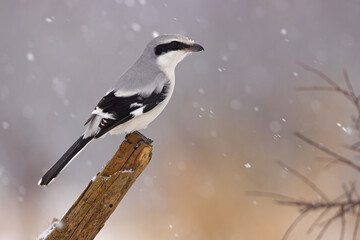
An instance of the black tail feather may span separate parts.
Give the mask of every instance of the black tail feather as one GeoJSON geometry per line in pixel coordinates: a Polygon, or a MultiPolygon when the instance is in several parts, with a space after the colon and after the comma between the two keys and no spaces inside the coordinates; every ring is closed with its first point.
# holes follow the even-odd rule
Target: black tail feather
{"type": "Polygon", "coordinates": [[[66,166],[89,142],[93,139],[93,137],[89,137],[84,139],[82,135],[63,155],[45,174],[40,180],[39,179],[38,185],[48,185],[66,166]]]}

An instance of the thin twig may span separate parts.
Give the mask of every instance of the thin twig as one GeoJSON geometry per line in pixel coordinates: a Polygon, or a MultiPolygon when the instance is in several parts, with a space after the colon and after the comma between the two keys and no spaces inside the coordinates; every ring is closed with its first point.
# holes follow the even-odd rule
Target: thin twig
{"type": "Polygon", "coordinates": [[[323,199],[327,202],[329,202],[329,200],[327,196],[312,182],[307,178],[294,169],[290,167],[284,163],[280,161],[278,161],[278,164],[288,169],[289,171],[300,179],[314,191],[319,195],[320,195],[322,199],[323,199]]]}
{"type": "Polygon", "coordinates": [[[356,240],[357,236],[358,228],[359,230],[360,220],[360,204],[357,208],[357,212],[355,221],[355,225],[353,233],[353,240],[356,240]]]}
{"type": "Polygon", "coordinates": [[[340,217],[344,214],[352,210],[352,209],[357,207],[359,205],[355,204],[351,204],[353,205],[349,205],[345,207],[345,206],[339,208],[338,213],[334,215],[334,216],[327,220],[321,223],[319,223],[319,225],[326,224],[326,222],[335,220],[336,219],[340,217]]]}
{"type": "Polygon", "coordinates": [[[298,64],[303,68],[308,71],[313,73],[318,76],[324,80],[330,85],[336,89],[341,89],[335,82],[322,72],[304,63],[299,61],[298,64]]]}
{"type": "Polygon", "coordinates": [[[350,202],[352,201],[351,197],[352,199],[351,194],[351,190],[352,189],[348,190],[346,185],[344,184],[342,184],[342,187],[349,203],[350,202]]]}
{"type": "Polygon", "coordinates": [[[345,81],[349,90],[349,91],[354,98],[355,99],[356,97],[353,87],[350,80],[348,76],[347,70],[345,68],[343,71],[345,81]]]}
{"type": "Polygon", "coordinates": [[[288,196],[276,193],[267,192],[255,191],[246,191],[246,194],[250,196],[255,196],[266,197],[274,199],[285,199],[291,201],[298,201],[298,199],[288,196]]]}
{"type": "Polygon", "coordinates": [[[304,210],[301,214],[296,217],[296,218],[288,228],[285,233],[282,239],[283,240],[289,239],[288,238],[290,234],[296,226],[306,215],[309,211],[308,210],[304,210]]]}
{"type": "Polygon", "coordinates": [[[325,208],[321,214],[317,217],[313,223],[312,223],[307,232],[307,234],[310,234],[313,230],[323,218],[324,217],[325,217],[327,213],[328,213],[331,208],[325,208]]]}
{"type": "Polygon", "coordinates": [[[345,231],[346,222],[345,221],[345,215],[344,212],[341,216],[341,229],[340,236],[340,240],[343,240],[344,239],[345,231]]]}
{"type": "Polygon", "coordinates": [[[311,87],[297,87],[296,90],[299,91],[331,91],[335,92],[338,91],[338,90],[332,87],[322,86],[315,86],[311,87]]]}
{"type": "Polygon", "coordinates": [[[308,87],[298,88],[298,90],[322,90],[339,92],[340,93],[348,99],[356,108],[357,112],[357,116],[354,120],[356,129],[360,132],[360,95],[356,97],[356,94],[351,83],[347,73],[346,69],[343,70],[344,78],[348,90],[342,88],[338,85],[329,77],[328,76],[317,69],[314,68],[301,62],[297,63],[306,70],[315,74],[325,81],[326,83],[330,85],[330,87],[308,87]]]}
{"type": "Polygon", "coordinates": [[[350,160],[337,154],[326,147],[306,137],[300,133],[298,132],[293,133],[299,138],[309,144],[315,147],[331,156],[335,158],[339,161],[351,167],[360,172],[360,166],[354,163],[350,160]]]}
{"type": "Polygon", "coordinates": [[[321,230],[317,236],[315,240],[320,240],[323,236],[324,234],[331,224],[336,218],[334,218],[334,217],[326,221],[324,226],[321,230]]]}
{"type": "Polygon", "coordinates": [[[290,205],[295,206],[309,208],[316,210],[317,209],[327,208],[338,207],[343,207],[356,205],[360,205],[360,200],[352,201],[344,200],[346,201],[330,202],[322,202],[302,201],[292,201],[278,200],[274,200],[279,204],[286,205],[290,205]]]}
{"type": "MultiPolygon", "coordinates": [[[[341,240],[345,239],[347,215],[355,214],[355,224],[353,232],[353,240],[357,239],[360,226],[360,197],[356,191],[355,183],[350,183],[349,187],[343,184],[343,193],[331,201],[325,193],[310,180],[296,170],[288,166],[282,162],[278,164],[286,168],[308,186],[322,198],[318,201],[304,201],[279,194],[256,192],[251,192],[254,195],[273,198],[279,204],[297,207],[301,212],[289,227],[284,235],[283,240],[286,240],[294,229],[304,218],[306,214],[319,210],[321,212],[306,231],[308,235],[318,226],[321,228],[315,240],[321,240],[331,225],[335,220],[339,219],[341,223],[341,229],[339,239],[341,240]],[[333,210],[337,210],[334,215],[327,214],[333,210]]],[[[346,88],[341,87],[327,75],[316,69],[303,63],[298,64],[306,70],[315,74],[326,82],[330,86],[324,86],[302,87],[296,89],[302,91],[314,90],[321,91],[330,91],[340,93],[348,99],[356,108],[358,116],[354,120],[356,129],[360,132],[360,96],[356,95],[353,86],[345,69],[343,71],[344,80],[346,84],[346,88]]],[[[298,132],[294,132],[295,136],[330,156],[331,164],[336,163],[342,163],[360,172],[360,165],[338,154],[321,144],[310,139],[298,132]]],[[[346,147],[352,150],[360,153],[360,141],[350,146],[346,147]]]]}

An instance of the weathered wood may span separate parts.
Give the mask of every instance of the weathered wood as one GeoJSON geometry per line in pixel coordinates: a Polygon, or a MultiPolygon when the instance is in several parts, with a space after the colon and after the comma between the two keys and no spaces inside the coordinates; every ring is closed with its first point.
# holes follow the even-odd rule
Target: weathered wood
{"type": "Polygon", "coordinates": [[[152,153],[152,145],[141,141],[141,137],[135,133],[131,133],[128,137],[121,145],[113,157],[106,165],[100,173],[91,181],[83,192],[61,220],[52,224],[39,238],[46,240],[58,240],[62,239],[73,240],[86,240],[93,239],[102,228],[121,200],[132,185],[150,161],[152,153]]]}

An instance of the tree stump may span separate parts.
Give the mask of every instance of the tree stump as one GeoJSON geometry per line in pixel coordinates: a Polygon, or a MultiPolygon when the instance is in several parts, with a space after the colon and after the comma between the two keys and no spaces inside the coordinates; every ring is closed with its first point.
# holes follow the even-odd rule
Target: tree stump
{"type": "Polygon", "coordinates": [[[127,138],[120,146],[116,153],[101,171],[90,182],[86,188],[61,220],[54,222],[37,238],[43,240],[60,240],[64,239],[69,240],[85,240],[94,239],[97,234],[102,228],[107,220],[114,211],[119,203],[132,185],[148,164],[152,155],[152,147],[151,143],[144,142],[140,136],[136,133],[132,133],[127,138]]]}

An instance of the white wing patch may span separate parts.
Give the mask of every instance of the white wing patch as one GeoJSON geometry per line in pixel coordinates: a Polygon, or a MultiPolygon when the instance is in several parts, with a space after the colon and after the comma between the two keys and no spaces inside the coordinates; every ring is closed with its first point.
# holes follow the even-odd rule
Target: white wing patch
{"type": "Polygon", "coordinates": [[[130,106],[130,108],[135,107],[141,107],[144,105],[141,103],[132,103],[130,106]]]}
{"type": "Polygon", "coordinates": [[[129,113],[134,117],[136,117],[141,115],[142,113],[143,115],[143,109],[146,107],[144,106],[143,106],[129,113]]]}
{"type": "Polygon", "coordinates": [[[100,116],[102,118],[110,119],[114,119],[116,118],[112,115],[114,114],[108,113],[104,113],[102,109],[98,107],[96,107],[95,110],[92,111],[92,115],[93,114],[100,116]]]}

